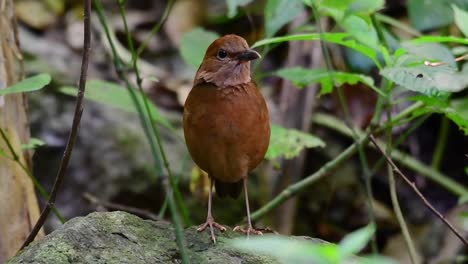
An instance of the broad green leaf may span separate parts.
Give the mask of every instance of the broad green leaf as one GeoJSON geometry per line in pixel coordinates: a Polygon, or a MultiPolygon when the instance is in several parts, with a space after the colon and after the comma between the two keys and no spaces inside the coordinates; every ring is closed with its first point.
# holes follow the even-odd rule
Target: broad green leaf
{"type": "MultiPolygon", "coordinates": [[[[120,109],[128,112],[137,113],[137,111],[128,90],[124,87],[110,82],[99,80],[91,80],[87,82],[85,94],[85,98],[99,103],[120,109]]],[[[150,111],[155,121],[167,128],[173,131],[174,129],[168,120],[160,114],[156,107],[148,100],[150,111]]],[[[62,93],[73,96],[76,96],[78,90],[74,87],[62,87],[58,90],[62,93]]],[[[141,106],[144,106],[144,96],[138,90],[134,91],[141,106]]]]}
{"type": "Polygon", "coordinates": [[[261,237],[252,237],[248,239],[243,238],[239,238],[229,241],[229,246],[248,252],[264,254],[274,256],[281,263],[287,264],[294,263],[338,263],[340,258],[336,244],[307,241],[276,235],[266,235],[261,237]]]}
{"type": "Polygon", "coordinates": [[[441,61],[449,65],[454,68],[457,67],[454,56],[450,50],[445,46],[441,44],[437,43],[423,43],[415,44],[411,42],[403,42],[402,46],[408,54],[416,55],[415,56],[420,58],[421,61],[427,60],[430,61],[441,61]]]}
{"type": "Polygon", "coordinates": [[[449,25],[453,20],[452,11],[446,1],[438,0],[408,0],[408,15],[410,19],[412,26],[421,31],[427,30],[449,25]]]}
{"type": "MultiPolygon", "coordinates": [[[[468,86],[468,67],[464,67],[462,71],[458,71],[446,65],[443,65],[435,67],[427,66],[423,64],[418,64],[418,65],[387,67],[381,70],[380,74],[390,80],[410,90],[433,96],[439,96],[445,93],[461,91],[468,86]]],[[[401,59],[406,58],[403,55],[401,59]]]]}
{"type": "Polygon", "coordinates": [[[267,0],[264,17],[265,23],[265,33],[266,37],[271,37],[275,35],[279,29],[294,19],[303,9],[303,5],[302,0],[267,0]]]}
{"type": "Polygon", "coordinates": [[[237,14],[237,8],[240,6],[244,6],[253,1],[251,0],[226,0],[226,2],[228,9],[228,17],[231,18],[235,17],[237,14]]]}
{"type": "Polygon", "coordinates": [[[367,22],[362,18],[356,15],[351,15],[346,17],[339,23],[345,30],[348,33],[361,43],[372,48],[377,49],[378,47],[378,36],[376,31],[372,24],[367,22]]]}
{"type": "Polygon", "coordinates": [[[290,159],[298,155],[304,148],[324,147],[325,143],[320,139],[310,134],[305,133],[295,129],[289,129],[273,124],[271,127],[271,133],[270,142],[265,158],[270,160],[282,157],[290,159]]]}
{"type": "Polygon", "coordinates": [[[370,224],[345,236],[339,244],[338,247],[339,247],[340,255],[343,258],[359,253],[367,244],[370,240],[375,232],[375,226],[370,224]]]}
{"type": "Polygon", "coordinates": [[[326,14],[330,16],[336,21],[341,21],[345,15],[347,8],[351,5],[354,0],[316,0],[315,2],[318,9],[322,11],[326,14]]]}
{"type": "Polygon", "coordinates": [[[360,74],[351,73],[343,72],[335,72],[337,71],[329,72],[324,69],[307,69],[299,67],[295,67],[291,68],[286,68],[276,71],[274,74],[290,81],[299,88],[302,88],[312,83],[319,83],[322,85],[321,94],[331,93],[333,86],[340,86],[346,83],[349,84],[355,84],[360,82],[366,85],[381,95],[386,96],[378,88],[374,86],[374,82],[372,78],[368,76],[360,74]]]}
{"type": "Polygon", "coordinates": [[[30,138],[30,140],[29,142],[25,144],[21,144],[22,151],[23,150],[34,149],[45,145],[45,142],[37,138],[30,138]]]}
{"type": "Polygon", "coordinates": [[[357,13],[362,14],[370,14],[375,12],[383,8],[384,8],[385,2],[384,0],[354,0],[350,6],[349,5],[348,13],[355,14],[357,13]]]}
{"type": "Polygon", "coordinates": [[[457,99],[453,99],[448,101],[430,97],[424,96],[419,96],[414,98],[421,101],[425,104],[425,109],[422,111],[429,112],[433,112],[443,114],[452,121],[463,131],[465,135],[468,135],[468,97],[457,99]]]}
{"type": "Polygon", "coordinates": [[[350,48],[359,52],[369,58],[380,68],[381,66],[377,58],[377,52],[373,49],[367,46],[361,44],[352,39],[351,35],[347,33],[322,33],[324,34],[316,33],[312,33],[308,34],[298,34],[279,37],[269,38],[261,40],[256,42],[252,47],[253,48],[260,46],[269,44],[285,42],[289,41],[310,40],[324,40],[322,41],[338,44],[350,48]]]}
{"type": "Polygon", "coordinates": [[[463,34],[467,37],[468,37],[468,12],[459,8],[455,5],[452,5],[453,10],[454,12],[454,16],[455,22],[458,27],[463,34]]]}
{"type": "Polygon", "coordinates": [[[196,28],[191,31],[184,34],[181,39],[180,48],[180,52],[182,57],[187,64],[191,66],[195,69],[197,69],[201,63],[205,54],[207,48],[213,41],[219,37],[219,35],[213,32],[205,30],[201,28],[196,28]]]}
{"type": "Polygon", "coordinates": [[[38,90],[49,84],[51,80],[51,76],[48,74],[43,73],[30,77],[29,77],[15,84],[4,89],[0,89],[0,96],[15,93],[29,92],[38,90]]]}

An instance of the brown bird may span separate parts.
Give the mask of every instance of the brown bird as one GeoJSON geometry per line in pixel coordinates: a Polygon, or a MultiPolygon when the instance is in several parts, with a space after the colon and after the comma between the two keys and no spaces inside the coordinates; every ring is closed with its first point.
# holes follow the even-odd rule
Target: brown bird
{"type": "Polygon", "coordinates": [[[233,229],[249,234],[262,234],[252,227],[250,215],[247,186],[248,173],[256,167],[263,159],[269,144],[270,132],[269,113],[264,99],[250,75],[250,61],[260,58],[259,54],[250,48],[244,39],[236,35],[226,35],[214,41],[207,49],[203,61],[196,74],[193,87],[189,94],[184,107],[183,121],[185,138],[188,149],[195,163],[209,175],[210,184],[207,219],[198,229],[199,233],[209,227],[212,240],[216,242],[213,227],[223,231],[227,229],[215,222],[211,212],[212,196],[212,189],[214,183],[218,196],[223,197],[228,195],[234,198],[238,197],[243,186],[244,191],[248,222],[248,227],[244,229],[239,227],[233,229]]]}

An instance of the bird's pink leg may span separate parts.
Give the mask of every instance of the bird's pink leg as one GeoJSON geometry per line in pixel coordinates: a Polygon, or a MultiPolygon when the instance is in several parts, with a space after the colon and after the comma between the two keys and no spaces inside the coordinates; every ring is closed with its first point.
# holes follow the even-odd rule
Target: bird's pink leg
{"type": "Polygon", "coordinates": [[[237,226],[232,230],[237,231],[247,234],[247,236],[248,238],[250,234],[263,235],[261,231],[254,229],[251,222],[250,213],[249,202],[248,195],[247,182],[247,178],[246,176],[243,180],[243,186],[244,190],[246,207],[247,213],[248,225],[247,229],[245,229],[239,226],[237,226]]]}
{"type": "Polygon", "coordinates": [[[212,190],[214,181],[210,176],[210,185],[208,203],[208,210],[206,222],[200,226],[197,230],[198,232],[202,232],[203,231],[208,227],[209,227],[212,241],[216,244],[216,236],[215,238],[213,227],[217,228],[221,231],[225,231],[227,229],[226,228],[219,224],[215,222],[211,212],[212,198],[212,190]]]}

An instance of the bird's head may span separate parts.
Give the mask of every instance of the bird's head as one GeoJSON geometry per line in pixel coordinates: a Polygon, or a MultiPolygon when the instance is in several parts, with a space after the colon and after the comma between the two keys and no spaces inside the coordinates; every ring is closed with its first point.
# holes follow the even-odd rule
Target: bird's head
{"type": "Polygon", "coordinates": [[[197,72],[194,83],[195,85],[204,82],[211,83],[221,88],[247,83],[251,81],[250,72],[250,61],[261,57],[259,53],[249,48],[246,40],[239,36],[231,34],[232,35],[226,35],[215,40],[208,48],[206,52],[202,63],[197,72]]]}

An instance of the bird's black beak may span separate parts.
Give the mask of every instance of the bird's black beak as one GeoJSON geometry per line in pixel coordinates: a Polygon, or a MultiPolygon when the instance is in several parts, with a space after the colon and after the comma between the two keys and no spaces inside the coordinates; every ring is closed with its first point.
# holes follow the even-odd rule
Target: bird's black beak
{"type": "Polygon", "coordinates": [[[254,60],[262,57],[261,56],[261,55],[256,51],[252,49],[249,49],[242,52],[236,56],[237,60],[242,61],[249,61],[254,60]]]}

